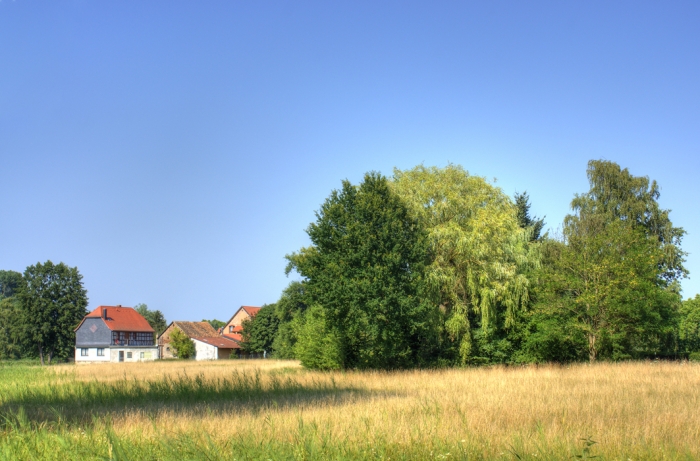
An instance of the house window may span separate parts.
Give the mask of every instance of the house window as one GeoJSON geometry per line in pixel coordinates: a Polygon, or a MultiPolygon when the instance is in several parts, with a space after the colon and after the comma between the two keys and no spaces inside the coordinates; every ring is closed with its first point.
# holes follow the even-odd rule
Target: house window
{"type": "Polygon", "coordinates": [[[97,356],[104,356],[104,348],[97,348],[97,356]]]}
{"type": "Polygon", "coordinates": [[[131,359],[132,357],[132,352],[127,352],[127,358],[131,359]]]}
{"type": "Polygon", "coordinates": [[[233,333],[234,329],[234,326],[230,325],[229,328],[229,333],[233,333]]]}
{"type": "Polygon", "coordinates": [[[145,354],[144,352],[140,352],[140,358],[143,359],[145,358],[145,354]]]}
{"type": "Polygon", "coordinates": [[[81,356],[88,356],[88,348],[81,348],[81,356]]]}

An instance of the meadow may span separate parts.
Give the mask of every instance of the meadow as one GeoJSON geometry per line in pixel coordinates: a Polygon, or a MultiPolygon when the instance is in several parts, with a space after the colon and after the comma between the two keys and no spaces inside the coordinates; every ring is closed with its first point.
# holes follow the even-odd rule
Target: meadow
{"type": "Polygon", "coordinates": [[[257,460],[374,459],[378,460],[463,459],[603,459],[618,460],[700,459],[700,364],[684,362],[645,362],[585,364],[561,366],[500,367],[389,372],[317,372],[305,370],[296,361],[229,361],[210,362],[170,361],[136,364],[61,365],[42,368],[32,364],[0,363],[0,459],[41,459],[172,460],[195,459],[218,460],[257,460]]]}

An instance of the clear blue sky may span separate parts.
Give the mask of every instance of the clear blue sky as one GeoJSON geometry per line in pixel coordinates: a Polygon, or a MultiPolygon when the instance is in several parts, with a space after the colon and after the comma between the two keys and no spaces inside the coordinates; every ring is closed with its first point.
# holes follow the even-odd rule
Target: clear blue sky
{"type": "Polygon", "coordinates": [[[325,198],[346,178],[357,183],[368,170],[391,174],[393,168],[459,163],[473,174],[494,178],[507,194],[528,190],[534,212],[554,228],[560,225],[574,193],[588,190],[585,170],[588,159],[608,159],[661,183],[661,206],[672,209],[671,220],[688,231],[684,243],[692,278],[683,282],[685,298],[700,292],[700,5],[697,1],[453,2],[150,1],[146,2],[2,0],[0,6],[0,193],[2,197],[0,269],[20,270],[48,259],[80,268],[91,305],[145,303],[164,312],[168,320],[228,319],[238,306],[275,302],[287,282],[284,255],[309,243],[304,230],[325,198]]]}

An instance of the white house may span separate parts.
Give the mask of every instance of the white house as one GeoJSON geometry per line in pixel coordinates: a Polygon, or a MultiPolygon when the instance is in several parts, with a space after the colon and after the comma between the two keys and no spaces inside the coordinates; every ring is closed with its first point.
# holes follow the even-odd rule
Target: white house
{"type": "Polygon", "coordinates": [[[134,362],[154,360],[158,358],[158,349],[155,342],[155,332],[146,319],[132,308],[118,306],[100,306],[84,317],[81,322],[75,330],[76,336],[75,362],[134,362]]]}

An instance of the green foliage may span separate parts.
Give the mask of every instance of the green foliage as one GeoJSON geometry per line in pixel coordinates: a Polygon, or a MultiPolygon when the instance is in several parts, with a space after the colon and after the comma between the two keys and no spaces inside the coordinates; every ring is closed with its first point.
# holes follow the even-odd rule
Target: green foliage
{"type": "Polygon", "coordinates": [[[576,196],[572,202],[574,214],[566,216],[563,235],[558,241],[548,243],[549,253],[540,275],[541,285],[531,322],[524,348],[532,358],[549,360],[577,356],[571,354],[584,336],[588,359],[592,361],[603,358],[616,360],[672,354],[676,311],[679,299],[672,279],[685,273],[681,263],[683,254],[677,246],[684,231],[673,227],[668,219],[668,211],[660,210],[655,200],[659,196],[656,183],[648,188],[648,178],[635,178],[611,162],[591,161],[588,172],[591,188],[589,193],[576,196]],[[557,351],[568,351],[562,358],[560,354],[548,355],[557,351]]]}
{"type": "Polygon", "coordinates": [[[304,313],[304,318],[298,331],[298,340],[295,345],[295,355],[305,367],[314,369],[329,370],[343,368],[343,353],[339,335],[327,324],[324,309],[317,305],[314,305],[304,313]]]}
{"type": "Polygon", "coordinates": [[[21,273],[1,270],[0,273],[0,359],[16,359],[27,355],[31,355],[31,351],[28,350],[27,337],[25,333],[25,328],[22,322],[22,309],[18,294],[25,286],[25,282],[21,273]]]}
{"type": "Polygon", "coordinates": [[[696,295],[695,298],[683,301],[680,311],[679,332],[679,338],[681,342],[681,351],[688,353],[700,353],[700,295],[696,295]]]}
{"type": "Polygon", "coordinates": [[[565,223],[577,216],[600,215],[607,222],[619,220],[643,231],[646,236],[655,241],[662,251],[663,257],[660,263],[660,276],[668,283],[687,276],[687,271],[683,265],[686,253],[681,250],[680,245],[685,232],[682,228],[673,226],[669,218],[670,210],[660,209],[657,199],[661,196],[658,184],[647,177],[636,177],[631,175],[627,169],[623,169],[614,162],[599,160],[592,160],[588,162],[587,174],[591,188],[588,193],[575,196],[571,205],[576,215],[566,218],[565,223]]]}
{"type": "Polygon", "coordinates": [[[183,332],[179,328],[174,328],[170,335],[170,344],[176,353],[178,359],[189,359],[195,355],[195,346],[193,341],[183,332]]]}
{"type": "Polygon", "coordinates": [[[544,220],[539,218],[530,216],[530,209],[531,205],[529,201],[529,196],[527,192],[519,193],[514,194],[515,205],[517,209],[517,217],[520,227],[529,231],[529,239],[531,242],[535,241],[539,241],[542,237],[541,233],[545,225],[544,220]]]}
{"type": "Polygon", "coordinates": [[[25,285],[24,280],[21,273],[13,271],[0,270],[0,299],[10,298],[15,296],[20,289],[25,285]]]}
{"type": "Polygon", "coordinates": [[[215,330],[219,331],[219,329],[225,326],[226,322],[215,319],[209,320],[203,319],[202,322],[206,322],[210,324],[215,330]]]}
{"type": "Polygon", "coordinates": [[[242,342],[241,346],[244,351],[250,352],[261,353],[265,352],[269,354],[273,354],[273,343],[277,334],[280,321],[277,315],[274,304],[272,305],[264,305],[252,319],[247,319],[243,321],[242,342]]]}
{"type": "Polygon", "coordinates": [[[393,187],[411,208],[413,215],[427,231],[430,262],[425,273],[431,299],[440,309],[438,314],[444,317],[444,326],[449,344],[443,346],[443,350],[454,349],[456,355],[462,363],[473,362],[476,356],[483,355],[483,351],[474,350],[475,344],[471,338],[477,330],[481,330],[481,345],[486,346],[496,327],[511,328],[520,310],[528,304],[530,284],[526,271],[538,265],[539,257],[535,247],[530,245],[528,237],[532,232],[520,227],[516,208],[508,197],[498,188],[491,185],[483,178],[471,175],[459,166],[450,165],[443,169],[421,166],[405,171],[395,170],[393,187]]]}
{"type": "MultiPolygon", "coordinates": [[[[307,319],[302,328],[311,337],[322,333],[328,336],[327,342],[338,345],[337,349],[341,354],[338,365],[344,368],[391,368],[413,366],[419,361],[424,347],[431,342],[430,309],[420,296],[424,263],[426,256],[425,237],[420,225],[397,195],[392,192],[386,178],[376,173],[368,173],[357,187],[344,180],[341,190],[334,190],[317,213],[317,220],[306,229],[313,245],[288,256],[288,272],[294,269],[305,278],[303,286],[308,298],[323,311],[323,316],[312,316],[315,320],[309,327],[307,319]],[[318,329],[318,318],[323,319],[324,328],[318,329]],[[314,326],[313,335],[307,331],[314,326]]],[[[296,351],[306,350],[308,345],[301,345],[296,351]]]]}
{"type": "Polygon", "coordinates": [[[275,358],[284,359],[295,359],[296,357],[294,350],[297,339],[297,333],[303,320],[303,314],[306,310],[309,303],[307,291],[303,282],[293,281],[288,286],[283,292],[280,298],[274,305],[276,314],[280,321],[277,333],[272,345],[273,354],[275,358]]]}
{"type": "Polygon", "coordinates": [[[62,263],[54,265],[50,260],[43,264],[39,263],[28,267],[24,273],[26,284],[17,294],[21,304],[19,324],[26,341],[35,347],[43,365],[46,358],[50,364],[53,358],[66,359],[71,356],[75,346],[75,335],[74,330],[87,313],[87,292],[83,287],[82,276],[76,268],[71,268],[62,263]]]}
{"type": "Polygon", "coordinates": [[[149,310],[147,305],[143,303],[135,305],[134,309],[147,320],[149,324],[155,331],[155,335],[157,336],[164,332],[167,327],[167,322],[163,314],[160,310],[154,310],[156,311],[149,310]]]}

